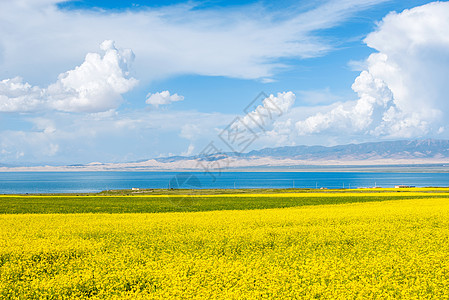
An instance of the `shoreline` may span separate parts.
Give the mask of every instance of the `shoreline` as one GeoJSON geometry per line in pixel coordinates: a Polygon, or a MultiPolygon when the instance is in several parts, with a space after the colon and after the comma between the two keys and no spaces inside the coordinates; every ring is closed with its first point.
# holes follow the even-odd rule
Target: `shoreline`
{"type": "Polygon", "coordinates": [[[150,196],[157,197],[168,197],[172,196],[179,197],[200,196],[209,197],[207,196],[246,195],[268,195],[322,194],[339,193],[343,194],[360,193],[373,193],[371,194],[392,192],[399,193],[421,192],[425,193],[444,192],[449,192],[449,186],[429,186],[427,187],[403,187],[399,188],[391,187],[371,187],[349,188],[258,188],[242,188],[238,189],[226,188],[216,188],[176,189],[152,188],[135,190],[130,189],[105,190],[98,192],[83,192],[75,193],[71,192],[63,193],[28,193],[0,194],[0,198],[9,197],[146,197],[150,196]]]}
{"type": "MultiPolygon", "coordinates": [[[[248,166],[210,169],[211,173],[230,172],[355,172],[378,173],[449,173],[449,163],[401,163],[397,164],[327,164],[294,165],[284,166],[248,166]]],[[[156,172],[190,172],[199,173],[206,172],[202,168],[170,168],[164,169],[160,168],[140,167],[114,167],[106,164],[99,166],[61,166],[17,167],[0,167],[0,173],[29,172],[156,172]]]]}

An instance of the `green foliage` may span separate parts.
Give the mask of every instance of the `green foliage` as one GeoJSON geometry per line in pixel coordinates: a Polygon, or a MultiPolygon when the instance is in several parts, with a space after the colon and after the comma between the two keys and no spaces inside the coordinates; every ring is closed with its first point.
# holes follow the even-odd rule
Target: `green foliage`
{"type": "MultiPolygon", "coordinates": [[[[417,192],[407,190],[401,191],[386,191],[366,190],[362,191],[346,190],[340,191],[294,190],[296,194],[289,190],[267,190],[237,190],[238,194],[233,190],[177,190],[169,191],[164,195],[147,195],[137,194],[123,195],[121,191],[108,192],[97,194],[79,195],[46,195],[0,196],[0,214],[47,213],[149,213],[174,212],[190,212],[199,211],[265,209],[316,205],[337,204],[361,202],[369,202],[404,199],[421,199],[433,197],[449,198],[449,193],[442,189],[435,189],[423,192],[421,189],[417,192]]],[[[162,189],[154,193],[163,193],[162,189]]]]}

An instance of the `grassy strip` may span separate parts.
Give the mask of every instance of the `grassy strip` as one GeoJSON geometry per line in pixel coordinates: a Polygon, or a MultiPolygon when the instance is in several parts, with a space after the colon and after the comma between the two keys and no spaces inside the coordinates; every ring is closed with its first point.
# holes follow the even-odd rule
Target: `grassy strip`
{"type": "Polygon", "coordinates": [[[123,196],[55,196],[0,196],[0,214],[21,214],[30,213],[47,214],[56,213],[60,214],[75,213],[150,213],[173,212],[188,212],[222,210],[237,210],[260,209],[279,208],[316,205],[337,204],[361,202],[369,202],[406,199],[449,198],[449,193],[400,192],[360,193],[341,193],[333,191],[328,193],[301,193],[291,194],[287,193],[279,194],[245,194],[223,195],[211,195],[207,196],[197,195],[123,196]]]}
{"type": "Polygon", "coordinates": [[[50,193],[38,194],[0,195],[0,197],[23,196],[67,196],[71,197],[76,196],[166,196],[179,195],[183,196],[188,195],[200,195],[204,196],[219,195],[239,195],[243,194],[248,195],[260,194],[269,195],[290,194],[295,195],[299,194],[332,193],[340,193],[338,194],[349,193],[368,194],[387,192],[407,192],[444,193],[449,192],[449,187],[422,187],[418,188],[377,188],[343,189],[321,189],[299,188],[275,189],[206,189],[147,189],[133,190],[129,189],[121,190],[109,190],[98,193],[64,193],[54,194],[50,193]]]}
{"type": "Polygon", "coordinates": [[[326,189],[322,190],[303,188],[273,189],[141,189],[137,191],[127,190],[109,190],[98,193],[98,195],[122,196],[129,195],[127,196],[134,195],[216,195],[249,194],[280,194],[287,193],[291,194],[317,193],[332,193],[336,192],[341,193],[368,193],[391,192],[449,192],[449,187],[425,187],[421,188],[374,188],[352,189],[336,189],[328,190],[326,189]]]}

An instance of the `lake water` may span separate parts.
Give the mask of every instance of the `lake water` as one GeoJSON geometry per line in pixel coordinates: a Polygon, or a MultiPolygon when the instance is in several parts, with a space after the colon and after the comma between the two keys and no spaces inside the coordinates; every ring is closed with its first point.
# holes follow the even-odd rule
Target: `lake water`
{"type": "Polygon", "coordinates": [[[287,188],[300,188],[354,188],[378,186],[383,187],[393,187],[398,184],[421,187],[430,186],[449,186],[449,173],[376,173],[354,172],[239,172],[205,173],[198,172],[192,173],[164,172],[0,172],[0,194],[25,193],[69,193],[96,192],[104,190],[117,189],[146,188],[287,188]]]}

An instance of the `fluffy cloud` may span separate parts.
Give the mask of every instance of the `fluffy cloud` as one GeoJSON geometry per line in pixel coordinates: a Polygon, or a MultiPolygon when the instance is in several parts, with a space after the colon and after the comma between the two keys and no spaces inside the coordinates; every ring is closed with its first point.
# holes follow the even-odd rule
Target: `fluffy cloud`
{"type": "Polygon", "coordinates": [[[296,123],[296,127],[300,135],[313,134],[323,132],[336,132],[341,131],[390,137],[417,137],[427,134],[435,135],[442,132],[447,121],[442,118],[449,110],[448,100],[449,88],[447,81],[449,73],[449,3],[436,2],[397,13],[391,13],[385,17],[376,30],[365,39],[368,46],[379,51],[369,56],[366,62],[367,68],[356,79],[352,87],[359,97],[356,101],[336,104],[330,110],[321,112],[296,123]]]}
{"type": "Polygon", "coordinates": [[[130,49],[118,50],[115,46],[113,41],[107,40],[100,45],[105,54],[102,56],[97,53],[91,53],[87,54],[84,63],[72,70],[59,75],[57,82],[49,86],[47,90],[52,107],[56,110],[74,112],[98,112],[105,111],[116,108],[122,101],[121,95],[129,91],[137,84],[137,80],[133,78],[129,78],[129,67],[134,59],[134,54],[130,49]]]}
{"type": "Polygon", "coordinates": [[[137,84],[137,80],[129,77],[128,67],[135,57],[130,49],[119,50],[114,46],[114,42],[107,40],[102,43],[100,47],[104,52],[103,56],[97,53],[88,53],[83,63],[74,69],[59,75],[57,81],[46,88],[42,88],[25,83],[21,78],[6,79],[0,82],[0,112],[25,112],[49,110],[54,110],[68,112],[101,112],[116,108],[123,100],[121,95],[132,89],[137,84]]]}
{"type": "Polygon", "coordinates": [[[317,133],[327,130],[338,132],[342,129],[354,131],[354,132],[367,130],[373,123],[378,123],[382,121],[382,115],[393,103],[393,97],[391,92],[387,85],[382,80],[374,78],[369,72],[364,71],[356,79],[351,88],[360,96],[357,101],[353,102],[336,104],[330,111],[323,113],[320,112],[315,115],[308,117],[306,120],[297,122],[296,127],[301,135],[317,133]]]}
{"type": "Polygon", "coordinates": [[[33,111],[37,109],[43,104],[43,97],[44,91],[38,87],[34,87],[27,83],[23,82],[22,78],[16,77],[12,79],[7,79],[0,81],[0,112],[15,112],[19,111],[24,112],[33,111]]]}
{"type": "Polygon", "coordinates": [[[276,130],[286,126],[281,124],[279,119],[283,117],[291,108],[295,101],[295,95],[291,92],[278,93],[276,97],[272,94],[267,97],[262,92],[245,110],[249,112],[242,117],[237,117],[224,129],[217,129],[218,135],[226,148],[234,152],[240,153],[248,150],[248,147],[257,145],[257,142],[263,141],[267,141],[267,135],[272,143],[274,139],[279,140],[285,138],[279,138],[276,130]]]}
{"type": "Polygon", "coordinates": [[[266,131],[270,125],[278,118],[287,112],[288,112],[294,103],[296,98],[295,94],[291,92],[284,92],[282,93],[278,93],[277,96],[271,95],[262,100],[262,104],[256,106],[253,110],[249,112],[242,118],[240,122],[234,123],[238,126],[242,126],[242,123],[247,126],[251,128],[256,128],[258,127],[266,131]]]}
{"type": "Polygon", "coordinates": [[[170,104],[170,103],[184,100],[184,97],[177,94],[170,95],[170,91],[164,91],[152,94],[151,93],[147,95],[147,98],[146,103],[155,106],[156,108],[160,106],[158,105],[163,105],[170,104]]]}
{"type": "Polygon", "coordinates": [[[292,120],[289,118],[285,120],[285,121],[281,119],[275,122],[274,122],[272,130],[266,132],[264,136],[261,136],[259,143],[263,144],[259,147],[264,147],[263,145],[267,145],[283,146],[287,145],[292,146],[296,144],[294,140],[292,139],[291,134],[293,125],[292,120]]]}

